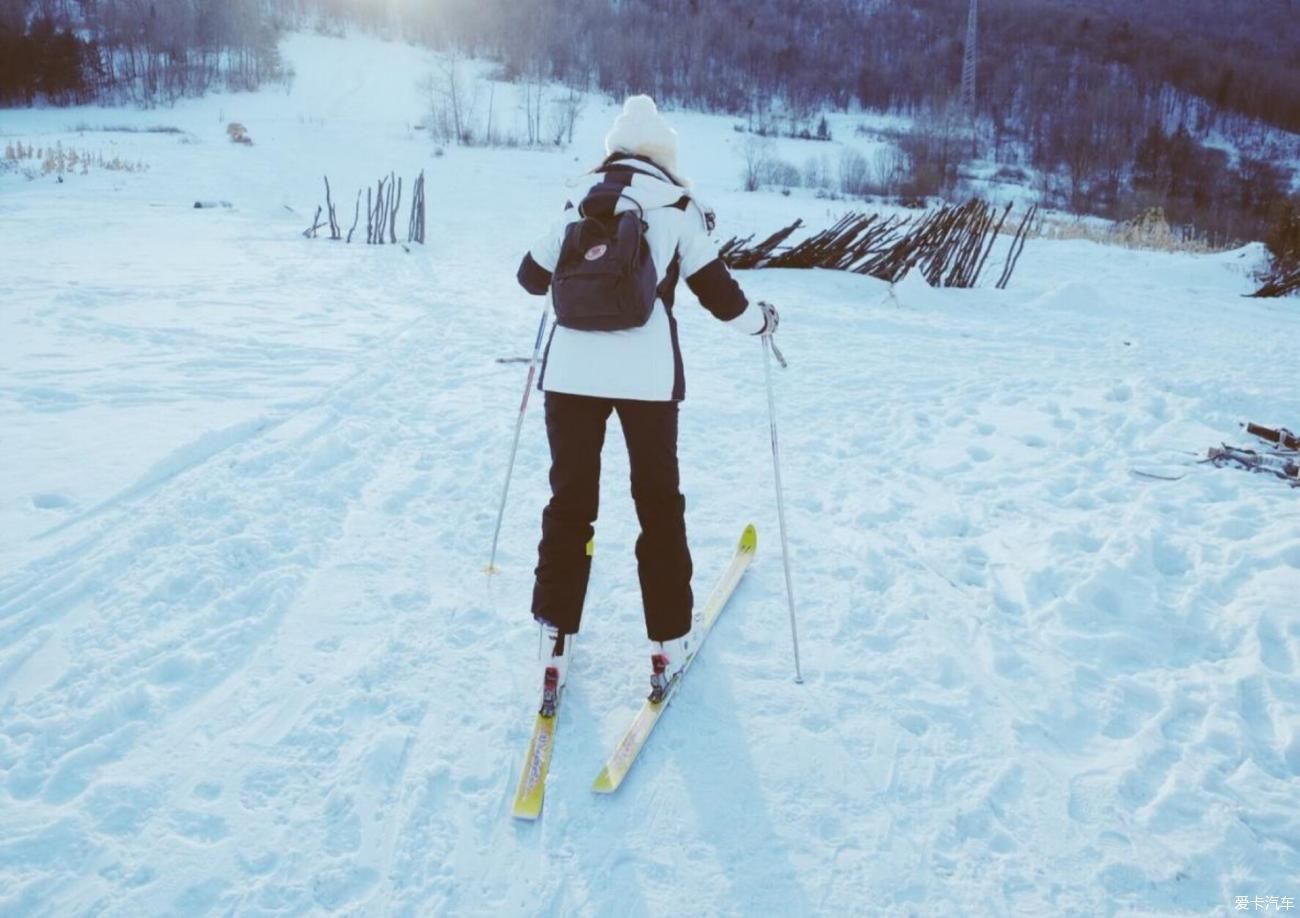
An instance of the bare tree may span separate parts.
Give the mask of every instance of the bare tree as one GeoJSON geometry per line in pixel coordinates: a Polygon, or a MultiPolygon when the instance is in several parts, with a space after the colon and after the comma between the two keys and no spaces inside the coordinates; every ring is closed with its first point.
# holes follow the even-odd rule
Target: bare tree
{"type": "Polygon", "coordinates": [[[576,123],[586,105],[585,95],[580,94],[575,88],[570,88],[567,95],[553,102],[553,113],[554,141],[557,146],[563,143],[572,144],[576,123]]]}
{"type": "Polygon", "coordinates": [[[767,172],[772,155],[773,143],[770,138],[752,135],[747,137],[742,147],[742,153],[744,160],[743,182],[745,191],[757,191],[761,185],[764,176],[767,172]]]}

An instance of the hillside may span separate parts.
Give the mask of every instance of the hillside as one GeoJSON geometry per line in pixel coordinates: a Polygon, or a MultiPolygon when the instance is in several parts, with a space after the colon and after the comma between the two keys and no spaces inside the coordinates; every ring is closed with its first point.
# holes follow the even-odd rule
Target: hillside
{"type": "MultiPolygon", "coordinates": [[[[339,35],[351,27],[489,61],[520,88],[564,84],[573,98],[592,89],[614,99],[639,91],[693,110],[735,115],[757,133],[807,135],[824,130],[829,117],[857,114],[890,118],[901,126],[901,154],[869,182],[872,194],[907,202],[965,194],[962,175],[981,170],[1030,176],[1041,203],[1080,214],[1127,221],[1157,206],[1180,230],[1223,247],[1266,238],[1300,183],[1300,20],[1287,0],[1128,4],[1104,0],[986,0],[982,2],[972,110],[961,98],[968,0],[921,0],[915,3],[674,0],[670,3],[537,0],[524,8],[499,0],[442,0],[438,3],[358,0],[191,0],[167,5],[10,0],[0,4],[0,106],[129,101],[149,107],[213,91],[291,85],[295,69],[279,55],[279,35],[292,27],[339,35]]],[[[528,144],[553,131],[540,115],[530,122],[528,144]]]]}

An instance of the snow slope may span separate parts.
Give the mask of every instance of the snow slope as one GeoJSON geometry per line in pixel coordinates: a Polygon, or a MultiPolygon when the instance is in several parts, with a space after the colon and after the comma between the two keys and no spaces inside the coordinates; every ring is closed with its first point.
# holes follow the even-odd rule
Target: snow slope
{"type": "MultiPolygon", "coordinates": [[[[680,447],[699,595],[706,591],[746,520],[760,528],[759,556],[661,728],[618,796],[599,799],[588,786],[645,691],[645,654],[633,557],[636,524],[617,424],[609,430],[596,564],[541,823],[517,825],[507,815],[534,703],[536,632],[527,613],[548,455],[536,402],[526,420],[496,579],[483,575],[524,369],[495,361],[529,352],[541,305],[514,286],[515,262],[598,153],[613,107],[592,101],[570,152],[451,150],[437,159],[419,133],[421,51],[374,41],[295,37],[286,50],[299,75],[292,89],[187,102],[167,111],[0,111],[0,138],[118,150],[150,164],[149,172],[0,183],[0,915],[523,915],[1226,914],[1242,896],[1300,897],[1300,536],[1295,493],[1276,480],[1196,465],[1192,453],[1238,436],[1237,421],[1300,422],[1294,375],[1300,319],[1294,303],[1244,300],[1253,251],[1208,257],[1129,252],[1082,242],[1031,242],[1010,291],[945,291],[826,272],[746,272],[742,285],[782,307],[781,342],[791,364],[776,390],[806,685],[793,685],[759,346],[716,325],[684,292],[680,313],[688,377],[680,447]],[[328,173],[341,201],[391,169],[408,178],[429,175],[429,245],[412,253],[302,239],[328,173]],[[185,135],[70,133],[79,124],[176,124],[185,135]],[[247,124],[254,147],[226,143],[227,120],[247,124]],[[1187,474],[1172,483],[1134,477],[1133,469],[1187,474]],[[231,209],[192,210],[194,199],[230,200],[231,209]]],[[[719,209],[722,237],[835,217],[825,201],[739,193],[741,139],[728,120],[677,112],[684,168],[719,209]]]]}

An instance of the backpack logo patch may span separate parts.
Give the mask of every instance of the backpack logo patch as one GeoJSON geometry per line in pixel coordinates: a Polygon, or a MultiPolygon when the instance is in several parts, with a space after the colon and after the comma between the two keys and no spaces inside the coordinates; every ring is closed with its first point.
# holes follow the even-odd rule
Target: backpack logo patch
{"type": "Polygon", "coordinates": [[[608,246],[604,244],[593,246],[593,247],[587,251],[584,257],[588,261],[595,261],[602,257],[608,250],[608,246]]]}

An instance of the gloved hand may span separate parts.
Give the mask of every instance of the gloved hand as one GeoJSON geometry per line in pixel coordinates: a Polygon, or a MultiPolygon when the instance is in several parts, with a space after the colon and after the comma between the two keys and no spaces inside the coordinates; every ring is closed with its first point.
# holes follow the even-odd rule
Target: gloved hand
{"type": "Polygon", "coordinates": [[[762,336],[770,336],[776,331],[779,324],[779,315],[776,308],[771,304],[764,301],[760,301],[756,304],[761,310],[763,314],[765,322],[764,327],[756,334],[762,336]]]}

